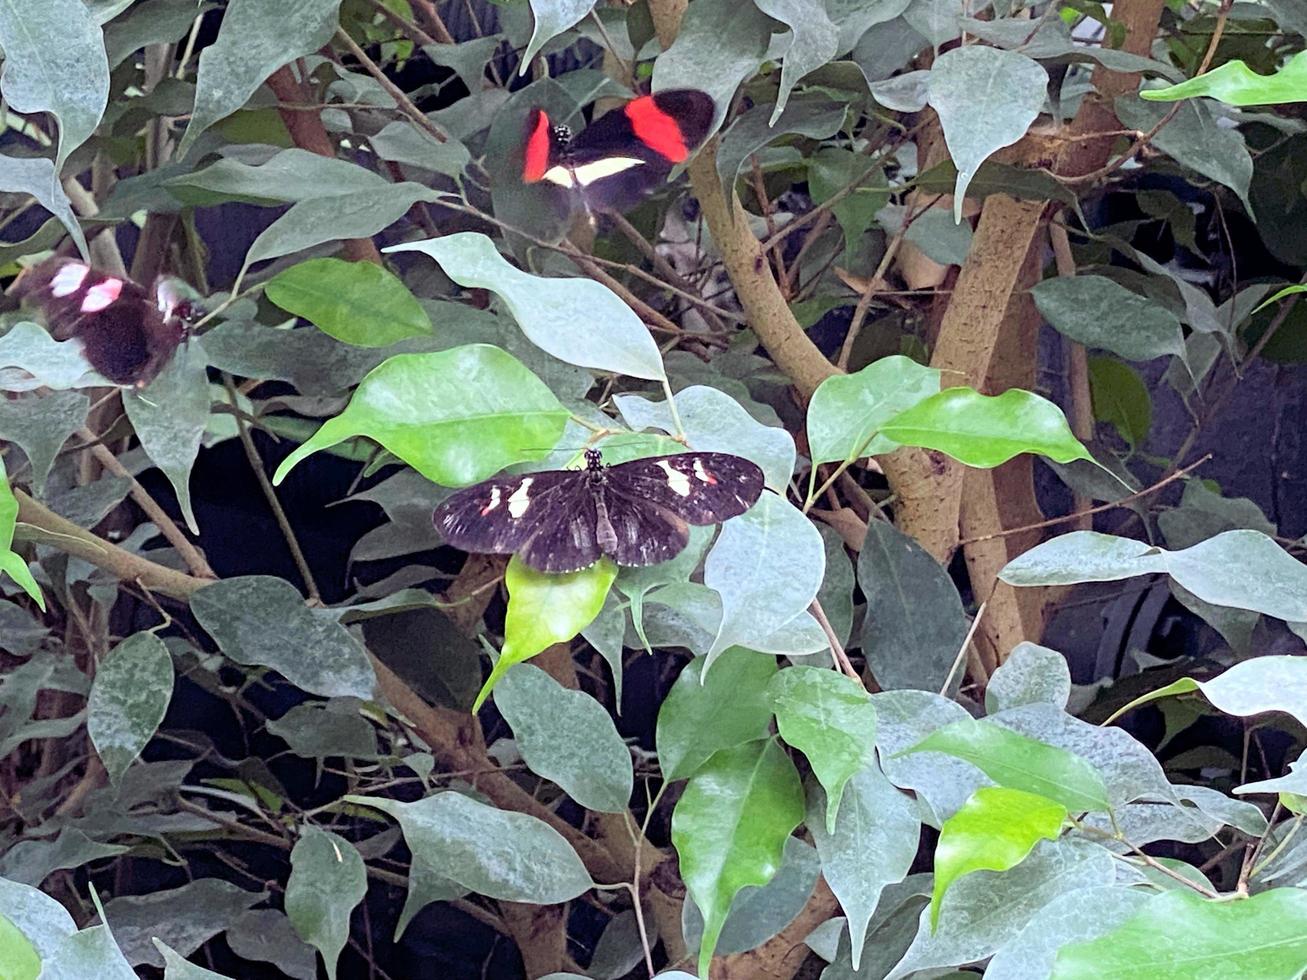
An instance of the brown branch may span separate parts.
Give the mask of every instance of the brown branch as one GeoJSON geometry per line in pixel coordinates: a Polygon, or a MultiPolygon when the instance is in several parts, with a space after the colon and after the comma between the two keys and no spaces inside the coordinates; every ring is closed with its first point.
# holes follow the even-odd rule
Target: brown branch
{"type": "Polygon", "coordinates": [[[434,0],[410,0],[410,5],[419,19],[426,25],[426,29],[440,44],[452,44],[456,43],[454,38],[448,29],[437,9],[434,0]]]}
{"type": "Polygon", "coordinates": [[[404,92],[389,79],[381,69],[366,53],[344,30],[339,29],[336,36],[345,46],[350,53],[396,102],[400,109],[422,129],[436,141],[443,144],[448,140],[447,135],[428,118],[408,97],[404,92]]]}

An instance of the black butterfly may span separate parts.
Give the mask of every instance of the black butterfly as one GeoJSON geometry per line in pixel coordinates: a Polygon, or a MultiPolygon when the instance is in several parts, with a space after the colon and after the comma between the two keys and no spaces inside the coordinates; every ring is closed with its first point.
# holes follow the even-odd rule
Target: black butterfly
{"type": "Polygon", "coordinates": [[[175,288],[179,281],[171,277],[159,277],[149,291],[134,281],[94,269],[78,259],[54,258],[25,272],[13,293],[21,297],[28,297],[43,310],[51,334],[58,340],[78,339],[91,366],[107,379],[119,385],[144,387],[158,374],[188,334],[189,323],[199,310],[175,288]]]}
{"type": "Polygon", "coordinates": [[[567,126],[552,124],[545,112],[537,107],[528,115],[523,152],[523,180],[528,183],[545,182],[564,189],[569,197],[577,195],[589,210],[626,210],[667,177],[674,164],[684,162],[707,135],[715,112],[714,100],[707,93],[693,89],[679,89],[641,96],[603,115],[575,136],[567,126]]]}
{"type": "Polygon", "coordinates": [[[690,453],[640,459],[608,467],[603,464],[600,452],[592,449],[585,452],[585,470],[557,470],[490,479],[451,495],[435,511],[433,521],[448,543],[469,552],[506,554],[516,552],[527,565],[544,572],[557,573],[584,569],[605,554],[622,566],[646,566],[669,560],[688,545],[688,525],[711,525],[745,513],[758,499],[765,483],[760,467],[742,457],[719,453],[690,453]]]}

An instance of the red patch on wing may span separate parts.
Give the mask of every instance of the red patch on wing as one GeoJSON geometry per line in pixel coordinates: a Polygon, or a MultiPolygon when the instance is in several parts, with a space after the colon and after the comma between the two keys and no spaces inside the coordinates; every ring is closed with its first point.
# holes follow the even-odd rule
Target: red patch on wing
{"type": "Polygon", "coordinates": [[[524,154],[523,181],[528,182],[536,182],[542,179],[549,166],[551,143],[550,122],[545,112],[538,108],[534,108],[528,122],[528,134],[524,154]]]}
{"type": "Polygon", "coordinates": [[[689,157],[689,151],[680,127],[675,117],[659,108],[656,104],[653,96],[642,96],[626,104],[624,111],[631,123],[635,136],[648,147],[674,163],[681,163],[689,157]]]}

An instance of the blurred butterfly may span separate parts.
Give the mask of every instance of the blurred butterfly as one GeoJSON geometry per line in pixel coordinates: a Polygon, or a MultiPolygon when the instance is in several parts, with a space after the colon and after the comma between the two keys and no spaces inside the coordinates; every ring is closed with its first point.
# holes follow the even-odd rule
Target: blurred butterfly
{"type": "Polygon", "coordinates": [[[683,162],[707,136],[715,111],[714,101],[707,93],[693,89],[678,89],[641,96],[599,117],[575,136],[568,126],[552,124],[543,109],[534,108],[527,118],[522,177],[526,183],[545,182],[564,189],[570,197],[579,197],[587,210],[626,210],[638,202],[645,194],[664,181],[674,165],[683,162]]]}
{"type": "Polygon", "coordinates": [[[505,554],[515,552],[528,565],[542,572],[557,573],[581,570],[606,555],[622,566],[646,566],[669,560],[685,548],[689,539],[688,525],[712,525],[744,513],[759,499],[765,478],[757,464],[738,456],[720,453],[691,453],[645,458],[610,466],[604,465],[599,450],[586,450],[584,469],[543,471],[517,476],[496,477],[454,493],[434,510],[434,524],[448,543],[468,552],[505,554]]]}
{"type": "Polygon", "coordinates": [[[26,271],[19,279],[13,294],[26,298],[43,310],[48,329],[57,340],[79,340],[88,361],[98,373],[117,385],[145,387],[171,358],[200,311],[182,292],[183,283],[172,277],[160,276],[149,290],[134,281],[98,270],[77,259],[56,257],[26,271]]]}

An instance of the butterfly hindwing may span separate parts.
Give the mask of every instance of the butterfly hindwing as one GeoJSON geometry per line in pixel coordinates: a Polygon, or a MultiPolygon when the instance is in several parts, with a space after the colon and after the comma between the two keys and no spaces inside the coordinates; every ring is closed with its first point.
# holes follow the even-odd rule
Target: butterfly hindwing
{"type": "Polygon", "coordinates": [[[743,513],[755,503],[764,486],[764,475],[757,465],[742,457],[721,453],[687,453],[678,455],[641,459],[613,466],[607,470],[608,485],[619,488],[623,494],[663,507],[689,524],[700,525],[719,523],[743,513]]]}
{"type": "Polygon", "coordinates": [[[608,520],[615,538],[604,551],[620,566],[642,567],[655,564],[672,559],[685,548],[689,540],[689,526],[685,520],[672,511],[645,498],[630,495],[627,489],[609,482],[603,487],[602,494],[608,520]]]}
{"type": "Polygon", "coordinates": [[[520,558],[531,567],[549,573],[571,572],[587,567],[597,561],[603,551],[598,541],[596,496],[594,490],[585,484],[585,473],[579,473],[582,479],[577,488],[552,496],[547,509],[537,515],[534,532],[518,552],[520,558]]]}

